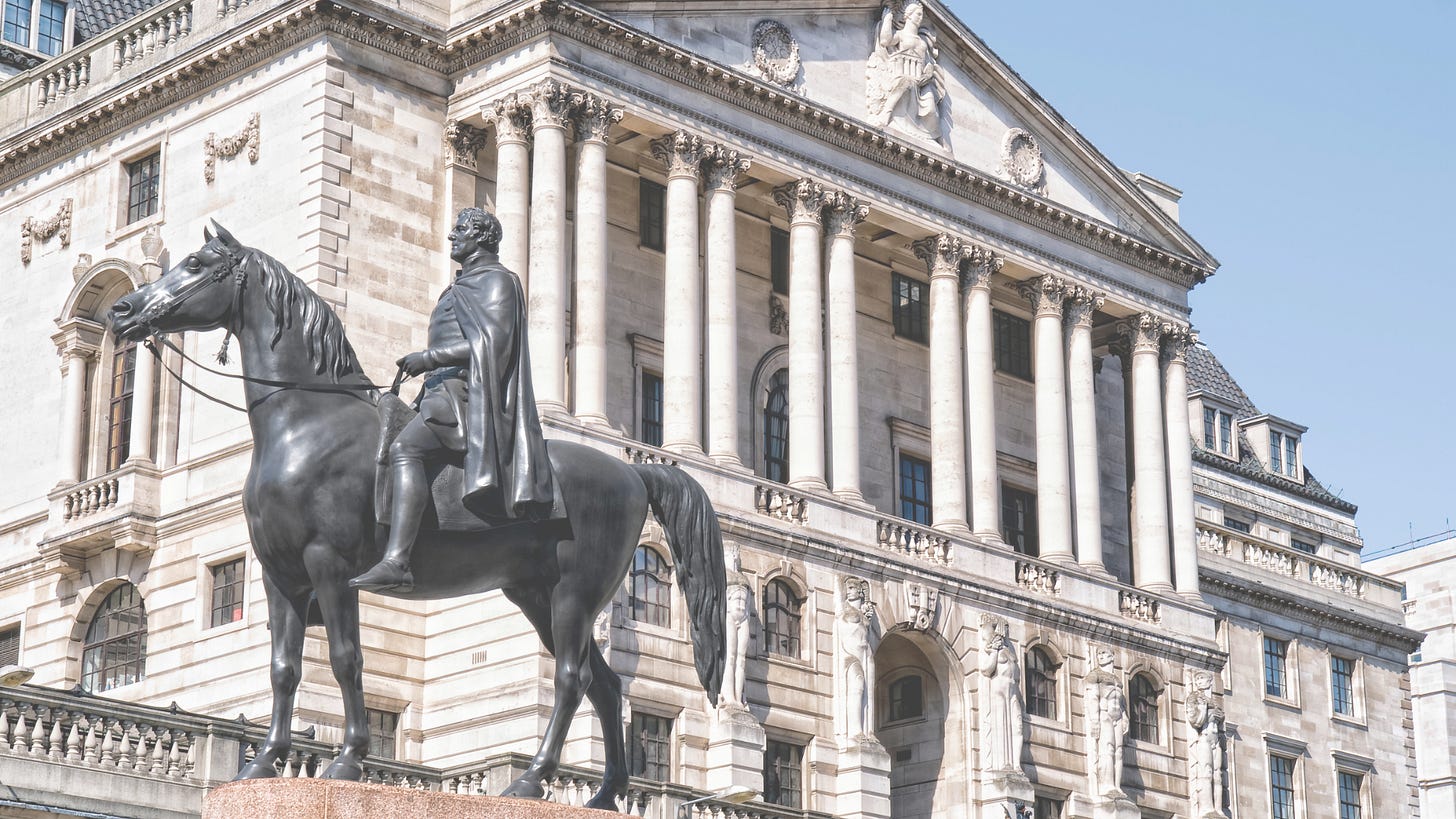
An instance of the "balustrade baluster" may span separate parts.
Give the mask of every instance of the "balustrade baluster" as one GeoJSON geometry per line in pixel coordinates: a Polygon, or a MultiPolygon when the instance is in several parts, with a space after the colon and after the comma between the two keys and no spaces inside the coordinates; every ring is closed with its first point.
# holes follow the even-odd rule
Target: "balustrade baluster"
{"type": "Polygon", "coordinates": [[[58,713],[56,709],[52,708],[50,714],[52,721],[52,726],[48,740],[48,754],[50,759],[58,762],[64,759],[66,755],[65,742],[66,734],[63,727],[64,712],[58,713]]]}
{"type": "Polygon", "coordinates": [[[12,704],[11,700],[0,700],[0,751],[9,750],[10,734],[9,736],[10,724],[9,710],[12,704]]]}
{"type": "Polygon", "coordinates": [[[31,733],[29,751],[31,755],[38,756],[45,755],[47,735],[40,707],[36,706],[33,710],[35,716],[33,729],[31,733]]]}
{"type": "Polygon", "coordinates": [[[118,768],[130,770],[135,767],[135,759],[132,755],[131,723],[123,721],[119,725],[116,759],[116,764],[118,768]]]}
{"type": "Polygon", "coordinates": [[[25,716],[25,706],[17,702],[17,719],[13,735],[13,741],[11,747],[12,752],[17,753],[24,753],[27,749],[28,731],[25,716]]]}
{"type": "Polygon", "coordinates": [[[119,761],[116,755],[117,745],[114,735],[114,730],[117,726],[116,721],[108,721],[103,717],[97,717],[103,724],[103,736],[100,748],[100,765],[109,767],[118,765],[119,761]]]}
{"type": "Polygon", "coordinates": [[[154,729],[150,771],[155,776],[165,775],[167,755],[167,744],[170,740],[171,730],[154,729]]]}

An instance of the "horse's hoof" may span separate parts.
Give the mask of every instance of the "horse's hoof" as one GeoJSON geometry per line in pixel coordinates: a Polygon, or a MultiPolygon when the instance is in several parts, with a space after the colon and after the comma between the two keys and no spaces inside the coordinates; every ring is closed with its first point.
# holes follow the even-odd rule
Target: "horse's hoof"
{"type": "Polygon", "coordinates": [[[510,797],[530,799],[542,799],[545,795],[545,790],[538,780],[524,776],[514,781],[501,795],[505,797],[510,797]]]}
{"type": "Polygon", "coordinates": [[[351,759],[340,757],[330,764],[324,773],[322,778],[335,780],[362,781],[364,773],[362,767],[358,761],[351,759]]]}
{"type": "Polygon", "coordinates": [[[276,777],[277,773],[273,765],[269,764],[259,763],[256,759],[245,765],[235,777],[233,781],[270,778],[276,777]]]}
{"type": "Polygon", "coordinates": [[[617,797],[611,792],[604,788],[586,803],[585,807],[615,812],[619,810],[617,802],[617,797]]]}

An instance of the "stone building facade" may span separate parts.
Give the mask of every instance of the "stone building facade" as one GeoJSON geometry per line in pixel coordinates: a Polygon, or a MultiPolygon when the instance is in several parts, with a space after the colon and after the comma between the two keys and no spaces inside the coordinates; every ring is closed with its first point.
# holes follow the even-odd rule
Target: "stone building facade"
{"type": "MultiPolygon", "coordinates": [[[[439,0],[398,6],[359,0],[171,0],[39,54],[0,87],[0,230],[18,242],[3,295],[5,367],[32,395],[4,417],[11,468],[0,474],[0,625],[35,684],[0,692],[0,772],[24,782],[7,811],[38,803],[147,816],[192,816],[205,786],[236,771],[268,713],[266,606],[239,505],[251,447],[247,420],[179,382],[236,402],[237,384],[170,353],[160,360],[108,338],[101,321],[108,304],[197,248],[208,217],[282,261],[339,312],[367,370],[383,384],[396,357],[424,346],[425,318],[451,275],[443,235],[460,206],[488,205],[505,225],[501,256],[527,286],[534,386],[547,434],[640,461],[677,463],[710,491],[728,544],[742,636],[742,683],[714,710],[697,686],[670,554],[651,522],[619,599],[599,621],[599,639],[623,681],[635,773],[632,812],[667,817],[684,799],[739,784],[762,792],[755,816],[1123,817],[1262,816],[1273,808],[1269,758],[1294,759],[1299,815],[1343,817],[1324,780],[1355,765],[1365,817],[1413,806],[1405,631],[1393,586],[1359,570],[1353,511],[1306,475],[1256,458],[1303,429],[1236,403],[1201,380],[1207,355],[1189,326],[1188,295],[1218,264],[1178,223],[1176,188],[1114,167],[938,2],[756,3],[439,0]],[[1362,702],[1357,719],[1315,719],[1326,653],[1357,662],[1362,702]],[[1299,698],[1258,696],[1255,643],[1266,628],[1295,652],[1299,698]],[[1220,401],[1241,433],[1232,455],[1201,446],[1204,407],[1220,401]],[[1315,539],[1316,556],[1290,551],[1290,532],[1315,539]]],[[[366,696],[379,740],[371,777],[413,786],[489,792],[535,743],[549,710],[551,660],[517,611],[495,594],[419,605],[365,595],[366,696]]],[[[310,732],[281,774],[312,776],[341,733],[336,693],[321,635],[309,633],[295,723],[310,732]]],[[[580,717],[554,797],[575,800],[601,762],[599,728],[580,717]]],[[[210,360],[221,334],[185,334],[179,341],[193,361],[210,360]]],[[[104,3],[77,3],[70,19],[93,19],[104,3]]]]}

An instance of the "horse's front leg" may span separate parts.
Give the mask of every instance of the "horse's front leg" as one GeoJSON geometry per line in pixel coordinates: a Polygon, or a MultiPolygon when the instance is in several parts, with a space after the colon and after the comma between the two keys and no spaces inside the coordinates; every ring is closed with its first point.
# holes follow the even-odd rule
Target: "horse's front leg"
{"type": "Polygon", "coordinates": [[[271,632],[271,654],[270,675],[272,691],[272,719],[266,739],[253,758],[237,775],[237,779],[263,778],[277,776],[276,764],[286,758],[291,749],[291,724],[295,693],[301,679],[302,655],[308,594],[304,592],[285,593],[265,569],[263,577],[271,632]]]}
{"type": "Polygon", "coordinates": [[[344,736],[341,751],[323,774],[324,778],[361,781],[364,774],[362,764],[369,750],[369,729],[363,694],[363,663],[360,635],[358,592],[346,584],[353,570],[337,552],[330,551],[328,566],[309,566],[325,627],[332,669],[341,692],[344,710],[344,736]]]}

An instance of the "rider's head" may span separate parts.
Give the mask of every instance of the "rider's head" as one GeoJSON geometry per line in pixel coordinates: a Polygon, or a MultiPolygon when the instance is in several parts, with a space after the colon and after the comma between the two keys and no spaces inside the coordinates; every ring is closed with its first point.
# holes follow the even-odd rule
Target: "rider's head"
{"type": "Polygon", "coordinates": [[[502,235],[502,227],[498,219],[491,213],[481,208],[475,207],[468,207],[460,211],[456,223],[468,226],[475,234],[481,245],[489,252],[498,252],[499,245],[502,235]]]}

